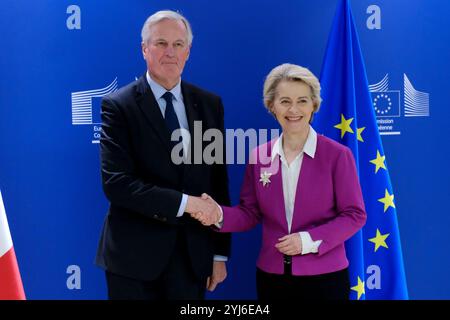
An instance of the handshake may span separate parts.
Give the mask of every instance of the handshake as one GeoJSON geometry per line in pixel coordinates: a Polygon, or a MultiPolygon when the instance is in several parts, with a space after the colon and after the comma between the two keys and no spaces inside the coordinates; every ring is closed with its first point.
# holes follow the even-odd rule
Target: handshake
{"type": "Polygon", "coordinates": [[[220,207],[210,196],[205,193],[203,193],[201,197],[188,196],[188,199],[185,211],[190,214],[191,217],[197,220],[206,226],[216,224],[222,220],[222,211],[220,207]]]}

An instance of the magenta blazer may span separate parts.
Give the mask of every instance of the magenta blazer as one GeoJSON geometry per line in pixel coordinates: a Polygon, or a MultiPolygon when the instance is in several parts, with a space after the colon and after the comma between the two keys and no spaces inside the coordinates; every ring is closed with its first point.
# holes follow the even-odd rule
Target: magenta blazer
{"type": "MultiPolygon", "coordinates": [[[[297,275],[317,275],[342,270],[348,266],[344,243],[364,225],[366,220],[366,213],[353,155],[350,149],[318,133],[316,152],[314,158],[304,154],[297,187],[291,233],[303,231],[309,232],[313,241],[322,240],[318,253],[292,256],[292,274],[297,275]]],[[[275,247],[278,239],[288,234],[288,227],[286,219],[283,193],[281,165],[278,155],[272,164],[262,165],[258,154],[271,155],[271,147],[275,139],[253,150],[251,157],[253,164],[247,165],[240,195],[240,204],[234,207],[222,207],[224,216],[223,225],[219,232],[236,232],[247,231],[262,222],[262,245],[257,262],[257,267],[268,273],[283,274],[283,256],[275,247]],[[270,181],[265,187],[259,177],[263,171],[271,172],[270,181]]]]}

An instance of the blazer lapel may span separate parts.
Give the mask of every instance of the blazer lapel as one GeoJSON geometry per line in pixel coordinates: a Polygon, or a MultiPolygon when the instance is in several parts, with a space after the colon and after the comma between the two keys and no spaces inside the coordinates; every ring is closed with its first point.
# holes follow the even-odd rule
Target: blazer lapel
{"type": "Polygon", "coordinates": [[[170,139],[171,139],[170,135],[156,100],[150,88],[144,75],[138,80],[137,89],[137,94],[136,101],[139,107],[144,114],[151,126],[154,130],[161,141],[166,148],[170,156],[171,148],[170,139]]]}
{"type": "Polygon", "coordinates": [[[284,199],[283,183],[282,178],[282,164],[278,155],[271,164],[271,167],[260,167],[260,174],[264,173],[264,171],[271,173],[269,186],[263,186],[262,182],[259,182],[260,176],[257,177],[259,186],[260,185],[263,190],[267,190],[267,196],[263,198],[270,203],[268,206],[270,208],[274,208],[267,214],[275,215],[276,220],[280,221],[287,235],[288,233],[288,226],[286,216],[286,211],[284,199]]]}

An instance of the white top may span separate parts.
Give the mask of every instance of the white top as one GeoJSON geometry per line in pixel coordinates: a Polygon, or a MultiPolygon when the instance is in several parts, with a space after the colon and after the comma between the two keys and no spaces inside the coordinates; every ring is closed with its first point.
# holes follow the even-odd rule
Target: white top
{"type": "MultiPolygon", "coordinates": [[[[314,129],[310,125],[310,128],[308,136],[302,151],[298,154],[289,165],[287,161],[282,146],[282,133],[274,144],[272,150],[272,162],[278,154],[282,164],[281,171],[282,169],[283,192],[286,218],[288,226],[289,233],[291,233],[291,229],[297,188],[300,171],[302,165],[304,154],[314,159],[317,145],[317,134],[314,129]]],[[[299,232],[302,242],[302,254],[313,253],[317,253],[319,245],[321,244],[322,240],[313,241],[309,233],[307,232],[299,232]]]]}

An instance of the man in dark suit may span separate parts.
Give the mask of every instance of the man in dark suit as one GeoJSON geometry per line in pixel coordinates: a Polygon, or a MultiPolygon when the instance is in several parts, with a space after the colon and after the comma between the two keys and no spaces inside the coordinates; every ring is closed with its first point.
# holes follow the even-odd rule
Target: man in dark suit
{"type": "MultiPolygon", "coordinates": [[[[199,196],[203,193],[208,193],[222,205],[229,205],[228,182],[225,162],[210,164],[189,161],[194,150],[204,150],[204,144],[193,139],[194,122],[201,121],[202,130],[217,129],[224,133],[223,105],[219,97],[181,80],[181,73],[189,56],[192,39],[192,32],[188,21],[178,13],[170,11],[159,11],[147,19],[142,30],[142,52],[147,64],[147,72],[138,80],[105,97],[102,102],[101,168],[103,188],[110,205],[105,221],[95,263],[105,269],[108,289],[108,298],[113,299],[203,299],[207,288],[212,291],[226,276],[226,262],[230,249],[230,234],[219,234],[204,226],[192,218],[191,214],[214,211],[218,208],[199,196]],[[177,150],[171,138],[173,131],[185,129],[177,150]],[[177,156],[185,159],[184,163],[178,164],[177,156]]],[[[225,147],[222,152],[225,160],[225,147]]]]}

